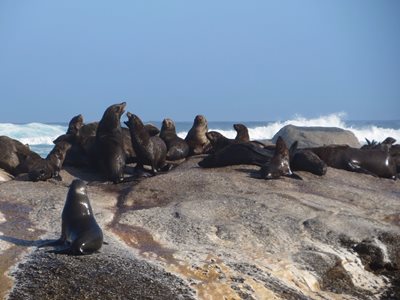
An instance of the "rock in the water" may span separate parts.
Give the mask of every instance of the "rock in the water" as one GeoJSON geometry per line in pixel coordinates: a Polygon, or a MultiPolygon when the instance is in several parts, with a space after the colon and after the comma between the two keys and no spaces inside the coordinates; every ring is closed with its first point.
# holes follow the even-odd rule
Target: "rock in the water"
{"type": "Polygon", "coordinates": [[[281,136],[289,147],[293,142],[298,141],[298,147],[301,148],[311,147],[315,147],[334,144],[343,144],[348,145],[355,148],[359,148],[360,144],[353,132],[339,128],[333,127],[302,127],[291,125],[287,125],[280,129],[274,136],[272,140],[275,144],[278,137],[281,136]]]}

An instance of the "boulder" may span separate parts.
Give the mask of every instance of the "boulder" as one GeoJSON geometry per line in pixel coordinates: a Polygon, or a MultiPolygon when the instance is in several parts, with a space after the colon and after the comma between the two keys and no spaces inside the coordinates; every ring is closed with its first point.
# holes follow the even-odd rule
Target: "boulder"
{"type": "Polygon", "coordinates": [[[300,148],[315,147],[334,144],[344,144],[348,145],[352,147],[359,148],[360,144],[353,132],[339,128],[335,127],[307,127],[290,125],[286,125],[277,132],[274,136],[272,140],[275,144],[278,137],[281,136],[289,147],[293,142],[298,141],[298,147],[300,148]]]}

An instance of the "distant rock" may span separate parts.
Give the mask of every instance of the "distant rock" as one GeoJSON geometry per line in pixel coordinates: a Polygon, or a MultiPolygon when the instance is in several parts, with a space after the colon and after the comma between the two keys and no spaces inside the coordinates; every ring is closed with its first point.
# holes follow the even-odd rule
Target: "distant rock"
{"type": "Polygon", "coordinates": [[[272,142],[276,143],[277,138],[282,135],[282,137],[289,147],[293,142],[298,141],[298,148],[315,147],[333,144],[344,144],[348,145],[352,147],[359,148],[360,144],[353,132],[339,128],[335,127],[303,127],[291,125],[286,125],[277,132],[272,139],[272,142]]]}

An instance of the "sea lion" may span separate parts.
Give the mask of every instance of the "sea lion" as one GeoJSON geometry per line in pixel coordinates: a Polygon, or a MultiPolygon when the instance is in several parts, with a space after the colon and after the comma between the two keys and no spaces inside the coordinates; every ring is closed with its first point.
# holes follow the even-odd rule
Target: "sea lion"
{"type": "Polygon", "coordinates": [[[244,124],[236,123],[238,124],[234,124],[233,126],[237,133],[236,138],[235,136],[235,141],[240,142],[248,142],[250,141],[249,132],[248,134],[248,129],[244,124]]]}
{"type": "Polygon", "coordinates": [[[136,154],[137,164],[137,168],[142,169],[145,164],[151,166],[152,172],[154,174],[162,168],[166,166],[166,162],[167,147],[164,141],[160,137],[156,136],[150,136],[148,132],[145,128],[143,123],[139,117],[127,111],[128,122],[124,122],[128,127],[130,131],[132,144],[134,150],[136,154]]]}
{"type": "Polygon", "coordinates": [[[87,191],[85,183],[81,180],[75,179],[70,186],[62,213],[62,225],[61,236],[58,240],[40,245],[39,247],[52,246],[63,246],[62,249],[51,250],[50,252],[58,254],[79,255],[84,255],[93,253],[99,250],[103,243],[103,234],[101,229],[95,219],[91,205],[87,195],[87,191]]]}
{"type": "Polygon", "coordinates": [[[355,148],[345,145],[330,145],[330,146],[307,148],[320,157],[328,166],[349,171],[368,174],[378,177],[396,179],[397,177],[396,161],[395,160],[388,150],[376,149],[361,149],[355,148]]]}
{"type": "Polygon", "coordinates": [[[206,153],[209,148],[210,143],[206,135],[208,128],[207,121],[205,117],[201,115],[197,115],[194,120],[193,126],[192,126],[184,140],[188,143],[190,150],[188,155],[197,155],[201,154],[206,153]]]}
{"type": "Polygon", "coordinates": [[[279,136],[277,140],[274,154],[269,163],[262,166],[260,170],[260,177],[264,179],[276,179],[283,176],[293,177],[293,173],[290,168],[290,161],[289,150],[281,136],[279,136]]]}
{"type": "Polygon", "coordinates": [[[71,147],[70,143],[66,141],[61,141],[56,144],[51,151],[47,156],[46,159],[42,159],[35,164],[31,169],[28,174],[31,181],[45,181],[51,178],[61,179],[59,175],[61,169],[65,159],[67,152],[71,147]]]}
{"type": "Polygon", "coordinates": [[[107,179],[117,183],[122,182],[124,177],[124,170],[126,162],[126,154],[124,150],[123,136],[120,122],[120,118],[124,111],[126,104],[127,103],[124,102],[112,105],[106,109],[98,125],[96,133],[95,143],[96,163],[100,170],[107,179]]]}
{"type": "Polygon", "coordinates": [[[163,120],[161,129],[159,137],[166,143],[167,149],[166,159],[172,161],[179,160],[187,157],[189,153],[189,146],[185,140],[176,135],[176,130],[175,125],[173,120],[167,118],[163,120]]]}
{"type": "Polygon", "coordinates": [[[245,164],[250,165],[256,165],[260,166],[265,164],[269,162],[273,155],[273,152],[267,149],[262,148],[250,142],[248,143],[234,143],[227,146],[220,150],[215,153],[209,155],[202,160],[198,164],[199,166],[205,168],[211,168],[245,164]]]}

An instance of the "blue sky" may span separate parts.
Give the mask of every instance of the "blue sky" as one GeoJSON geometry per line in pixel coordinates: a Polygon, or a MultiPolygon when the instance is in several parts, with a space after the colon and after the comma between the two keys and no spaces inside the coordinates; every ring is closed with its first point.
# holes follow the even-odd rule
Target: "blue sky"
{"type": "Polygon", "coordinates": [[[0,122],[68,122],[72,116],[82,113],[87,121],[99,120],[107,106],[126,100],[128,110],[137,114],[145,120],[159,121],[166,117],[179,121],[190,121],[198,114],[203,114],[211,121],[257,120],[262,121],[284,120],[299,114],[305,117],[315,117],[336,112],[347,112],[347,119],[366,120],[400,119],[400,1],[350,0],[323,1],[315,0],[291,1],[284,0],[270,1],[106,1],[0,0],[0,122]]]}

